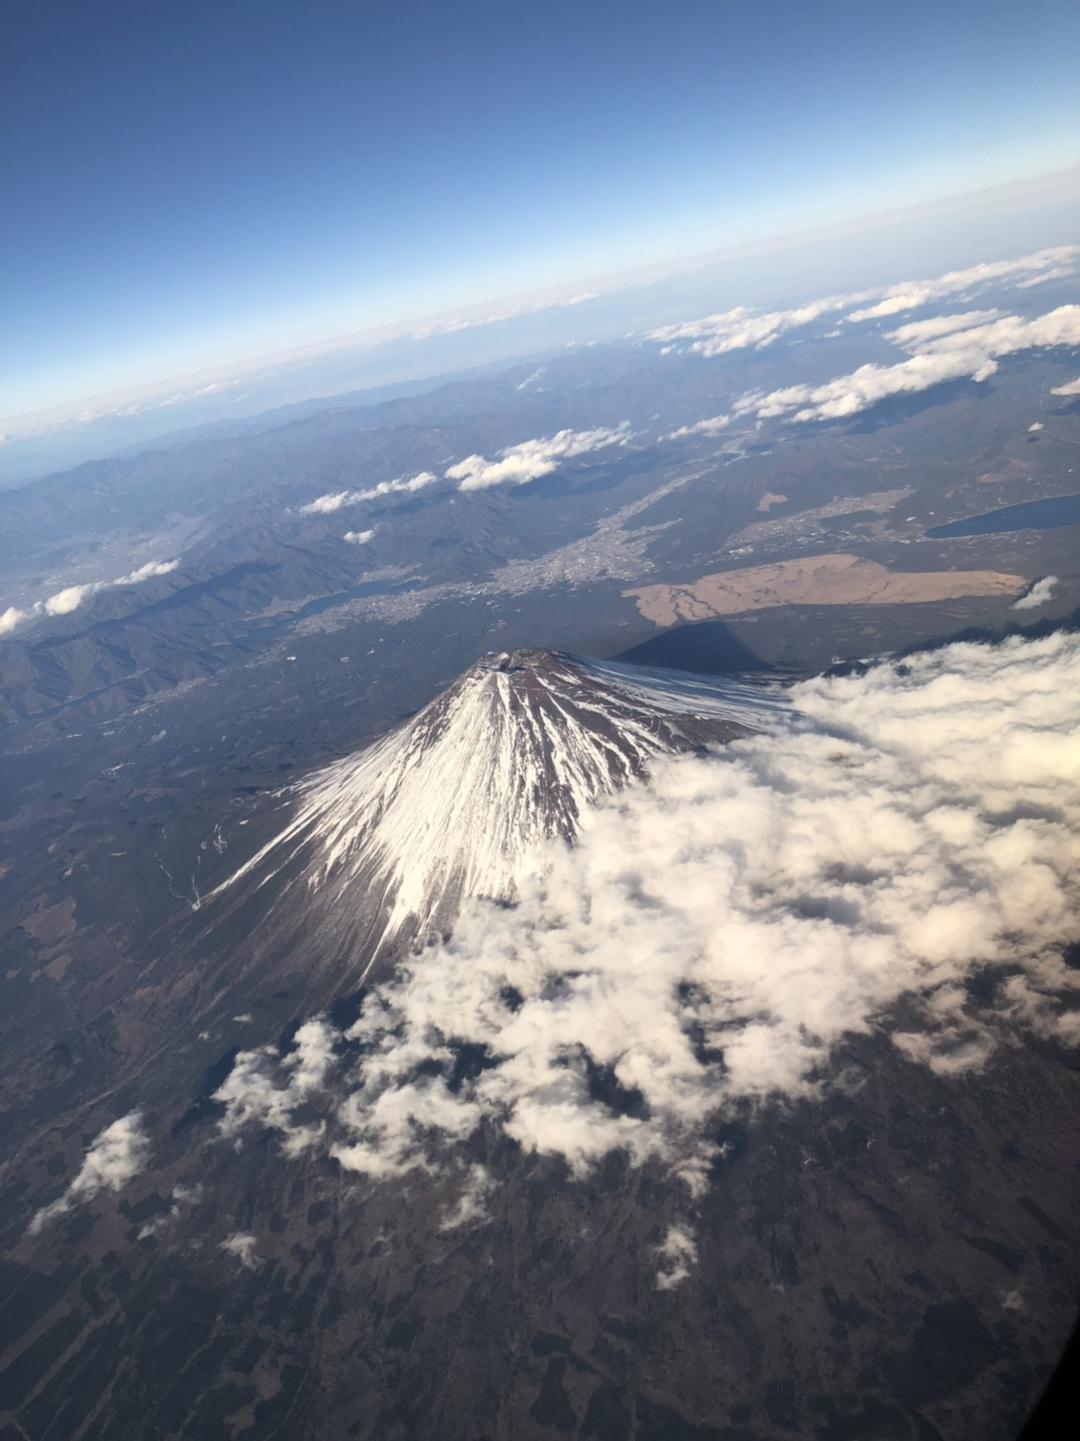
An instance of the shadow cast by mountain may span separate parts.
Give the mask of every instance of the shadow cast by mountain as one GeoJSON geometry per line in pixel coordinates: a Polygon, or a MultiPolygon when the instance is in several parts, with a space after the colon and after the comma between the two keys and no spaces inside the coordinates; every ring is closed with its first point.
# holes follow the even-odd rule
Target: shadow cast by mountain
{"type": "Polygon", "coordinates": [[[621,662],[677,670],[696,674],[721,675],[773,669],[740,640],[723,621],[701,621],[665,631],[610,658],[621,662]]]}

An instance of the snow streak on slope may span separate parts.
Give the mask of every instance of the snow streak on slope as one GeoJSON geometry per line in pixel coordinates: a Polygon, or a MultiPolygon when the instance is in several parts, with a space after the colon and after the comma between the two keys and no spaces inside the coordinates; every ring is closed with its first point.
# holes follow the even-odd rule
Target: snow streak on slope
{"type": "Polygon", "coordinates": [[[363,751],[315,774],[300,786],[297,809],[288,825],[212,895],[250,879],[260,887],[296,858],[301,861],[310,893],[378,919],[373,956],[391,940],[414,939],[451,923],[463,898],[511,899],[537,845],[551,837],[573,837],[582,808],[643,772],[652,758],[762,730],[770,714],[786,707],[779,689],[586,661],[540,650],[487,656],[406,724],[363,751]]]}

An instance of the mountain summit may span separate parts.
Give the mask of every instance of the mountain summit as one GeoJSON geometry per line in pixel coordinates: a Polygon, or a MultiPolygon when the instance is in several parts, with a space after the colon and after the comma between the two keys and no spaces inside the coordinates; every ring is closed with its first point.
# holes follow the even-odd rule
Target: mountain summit
{"type": "Polygon", "coordinates": [[[336,931],[345,926],[369,965],[387,946],[412,943],[450,925],[462,902],[474,896],[510,901],[537,845],[554,837],[573,838],[584,808],[642,774],[654,758],[738,738],[762,729],[769,715],[787,707],[780,688],[588,660],[544,650],[519,650],[485,655],[418,714],[370,746],[317,772],[296,787],[294,813],[284,828],[206,899],[271,880],[293,892],[300,880],[305,901],[328,908],[336,931]]]}

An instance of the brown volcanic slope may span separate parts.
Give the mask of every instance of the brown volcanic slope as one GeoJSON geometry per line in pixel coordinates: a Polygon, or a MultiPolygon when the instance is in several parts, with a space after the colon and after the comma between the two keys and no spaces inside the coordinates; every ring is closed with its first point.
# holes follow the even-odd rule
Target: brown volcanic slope
{"type": "Polygon", "coordinates": [[[707,575],[684,586],[658,584],[625,591],[624,595],[635,598],[639,613],[660,626],[794,604],[841,605],[885,605],[940,601],[965,596],[1010,596],[1019,593],[1028,583],[1022,576],[986,570],[927,572],[894,572],[877,562],[844,553],[820,555],[707,575]]]}

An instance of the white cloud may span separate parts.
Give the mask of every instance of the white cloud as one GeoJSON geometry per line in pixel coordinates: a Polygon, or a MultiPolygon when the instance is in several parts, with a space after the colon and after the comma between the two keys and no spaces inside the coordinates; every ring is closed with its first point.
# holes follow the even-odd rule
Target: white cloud
{"type": "Polygon", "coordinates": [[[8,606],[0,615],[0,636],[10,633],[27,620],[31,618],[34,613],[33,609],[8,606]]]}
{"type": "Polygon", "coordinates": [[[847,297],[831,297],[789,310],[760,313],[742,306],[694,321],[661,327],[648,333],[648,338],[675,349],[680,341],[690,341],[689,351],[707,358],[752,346],[760,349],[770,345],[787,330],[808,324],[822,315],[842,307],[849,302],[847,297]]]}
{"type": "Polygon", "coordinates": [[[684,1225],[675,1224],[670,1226],[662,1243],[656,1250],[660,1265],[657,1278],[657,1288],[661,1290],[673,1289],[689,1276],[691,1268],[697,1261],[697,1246],[692,1232],[684,1225]]]}
{"type": "Polygon", "coordinates": [[[177,569],[179,560],[165,562],[149,562],[133,571],[114,580],[93,582],[65,587],[44,600],[22,609],[12,606],[0,613],[0,635],[8,634],[26,621],[42,615],[56,616],[70,614],[83,605],[88,598],[104,591],[140,584],[150,579],[168,574],[177,569]]]}
{"type": "Polygon", "coordinates": [[[216,381],[192,389],[176,391],[155,398],[118,405],[82,409],[73,418],[75,424],[84,425],[104,419],[131,417],[185,403],[237,388],[242,382],[238,379],[216,381]]]}
{"type": "Polygon", "coordinates": [[[172,1200],[168,1211],[157,1215],[140,1227],[137,1237],[140,1240],[146,1239],[169,1227],[173,1223],[179,1219],[184,1206],[193,1206],[201,1199],[203,1194],[201,1185],[188,1187],[178,1183],[172,1190],[172,1200]]]}
{"type": "Polygon", "coordinates": [[[485,308],[463,315],[438,320],[410,332],[412,340],[422,340],[436,335],[451,334],[466,330],[500,323],[523,316],[558,309],[571,308],[599,297],[599,292],[585,291],[562,297],[542,296],[531,299],[510,302],[494,310],[485,308]]]}
{"type": "Polygon", "coordinates": [[[346,542],[358,545],[363,545],[369,543],[373,538],[376,532],[375,527],[361,531],[355,531],[351,530],[344,533],[343,538],[346,542]]]}
{"type": "Polygon", "coordinates": [[[315,1019],[302,1024],[294,1038],[295,1049],[278,1065],[276,1051],[271,1047],[239,1052],[229,1075],[212,1097],[225,1108],[219,1129],[223,1137],[235,1137],[249,1124],[256,1123],[284,1135],[286,1153],[295,1156],[318,1140],[322,1127],[296,1122],[294,1112],[322,1085],[333,1061],[336,1033],[323,1020],[315,1019]]]}
{"type": "Polygon", "coordinates": [[[101,591],[141,584],[148,580],[166,575],[176,570],[179,564],[178,559],[165,562],[149,562],[138,568],[111,581],[96,582],[67,588],[46,600],[44,609],[51,614],[68,613],[81,605],[86,598],[101,591]]]}
{"type": "Polygon", "coordinates": [[[1074,346],[1080,343],[1080,305],[1069,304],[1029,319],[1014,315],[1005,315],[985,324],[957,333],[949,333],[929,341],[919,349],[923,352],[935,354],[966,353],[974,348],[995,357],[1039,347],[1074,346]]]}
{"type": "MultiPolygon", "coordinates": [[[[1080,1044],[1079,974],[1063,962],[1080,910],[1080,637],[1059,633],[1040,640],[953,646],[844,678],[817,678],[792,688],[798,716],[716,753],[662,761],[652,777],[584,815],[578,845],[548,847],[513,908],[474,901],[459,918],[452,938],[405,958],[392,978],[371,990],[348,1038],[360,1044],[360,1060],[331,1060],[332,1031],[320,1022],[307,1101],[319,1103],[326,1130],[312,1137],[347,1169],[373,1182],[415,1171],[461,1175],[461,1146],[480,1126],[497,1127],[526,1151],[561,1157],[577,1177],[612,1149],[664,1163],[697,1195],[720,1152],[706,1138],[711,1117],[777,1096],[812,1103],[828,1086],[822,1075],[843,1037],[887,1029],[896,1002],[905,999],[903,1028],[892,1035],[899,1054],[947,1079],[984,1067],[1004,1032],[1020,1025],[1060,1044],[1080,1044]],[[990,1003],[972,1001],[964,982],[988,964],[1010,976],[990,1003]],[[450,1086],[455,1058],[464,1044],[487,1057],[485,1069],[450,1086]]],[[[295,1062],[280,1068],[269,1050],[223,1086],[244,1104],[235,1114],[290,1135],[295,1062]]],[[[673,1242],[669,1278],[689,1259],[673,1242]]]]}
{"type": "Polygon", "coordinates": [[[886,333],[885,338],[904,348],[919,350],[926,341],[936,339],[941,336],[967,330],[1000,317],[1002,312],[996,310],[977,310],[956,314],[938,316],[908,323],[886,333]]]}
{"type": "Polygon", "coordinates": [[[1073,273],[1080,246],[1067,245],[1044,250],[1010,261],[985,262],[929,280],[905,282],[884,289],[879,302],[848,314],[847,319],[852,322],[884,318],[989,284],[1015,284],[1019,289],[1073,273]]]}
{"type": "MultiPolygon", "coordinates": [[[[0,436],[0,441],[36,437],[105,420],[127,419],[236,389],[243,383],[242,379],[221,379],[186,389],[159,391],[156,395],[134,399],[111,396],[93,402],[60,407],[45,413],[16,418],[18,435],[0,436]]],[[[238,402],[247,397],[246,392],[229,397],[231,402],[238,402]]]]}
{"type": "Polygon", "coordinates": [[[381,482],[370,488],[325,494],[299,508],[299,514],[330,514],[352,505],[381,498],[388,495],[406,493],[414,493],[427,487],[436,482],[437,478],[432,472],[424,471],[410,478],[400,478],[381,482]]]}
{"type": "Polygon", "coordinates": [[[110,1124],[95,1137],[76,1176],[59,1198],[35,1214],[29,1228],[31,1234],[38,1234],[48,1221],[71,1210],[78,1203],[90,1200],[102,1190],[120,1191],[147,1163],[149,1155],[149,1142],[143,1128],[141,1114],[136,1110],[110,1124]]]}
{"type": "Polygon", "coordinates": [[[1062,264],[1053,266],[1016,283],[1015,290],[1026,290],[1053,280],[1069,278],[1073,276],[1075,267],[1072,263],[1067,262],[1062,264]]]}
{"type": "Polygon", "coordinates": [[[53,615],[61,615],[68,614],[79,608],[88,597],[94,593],[94,586],[90,584],[68,587],[54,594],[43,603],[46,614],[53,615]]]}
{"type": "Polygon", "coordinates": [[[527,441],[501,450],[494,461],[474,454],[450,467],[445,473],[448,479],[458,481],[460,491],[477,490],[505,484],[524,485],[558,470],[563,461],[610,446],[626,444],[630,437],[629,423],[625,422],[616,427],[577,431],[565,429],[550,437],[527,441]]]}
{"type": "Polygon", "coordinates": [[[1054,590],[1058,582],[1058,577],[1054,575],[1048,575],[1036,581],[1030,590],[1013,603],[1011,609],[1016,610],[1024,610],[1038,608],[1050,601],[1054,590]]]}
{"type": "Polygon", "coordinates": [[[485,1167],[475,1164],[469,1169],[463,1189],[453,1208],[447,1212],[439,1228],[444,1231],[453,1230],[486,1219],[486,1203],[495,1186],[494,1179],[485,1167]]]}
{"type": "Polygon", "coordinates": [[[713,436],[720,433],[730,425],[730,415],[717,415],[677,429],[664,436],[664,440],[674,440],[696,435],[713,436]]]}
{"type": "Polygon", "coordinates": [[[258,1264],[256,1255],[257,1241],[256,1237],[250,1233],[234,1232],[220,1243],[219,1249],[237,1258],[243,1267],[250,1270],[256,1269],[258,1264]]]}
{"type": "Polygon", "coordinates": [[[1050,393],[1056,396],[1067,397],[1080,396],[1080,377],[1077,378],[1058,387],[1053,388],[1050,393]]]}
{"type": "Polygon", "coordinates": [[[916,356],[892,366],[867,364],[850,373],[820,385],[805,384],[782,388],[768,393],[755,392],[742,397],[734,405],[735,415],[755,414],[759,419],[776,418],[795,411],[794,419],[800,422],[850,416],[866,409],[883,399],[902,393],[917,393],[949,380],[971,377],[983,380],[995,371],[996,363],[983,359],[974,369],[970,357],[962,355],[940,357],[916,356]]]}
{"type": "Polygon", "coordinates": [[[792,414],[796,422],[840,418],[856,414],[884,399],[897,394],[922,392],[946,381],[964,378],[982,382],[997,371],[999,358],[1033,348],[1080,345],[1080,305],[1066,305],[1031,320],[1009,315],[959,331],[952,331],[922,340],[918,352],[906,360],[890,366],[869,364],[822,384],[800,384],[766,393],[752,392],[740,398],[733,408],[736,415],[755,414],[760,420],[792,414]]]}

